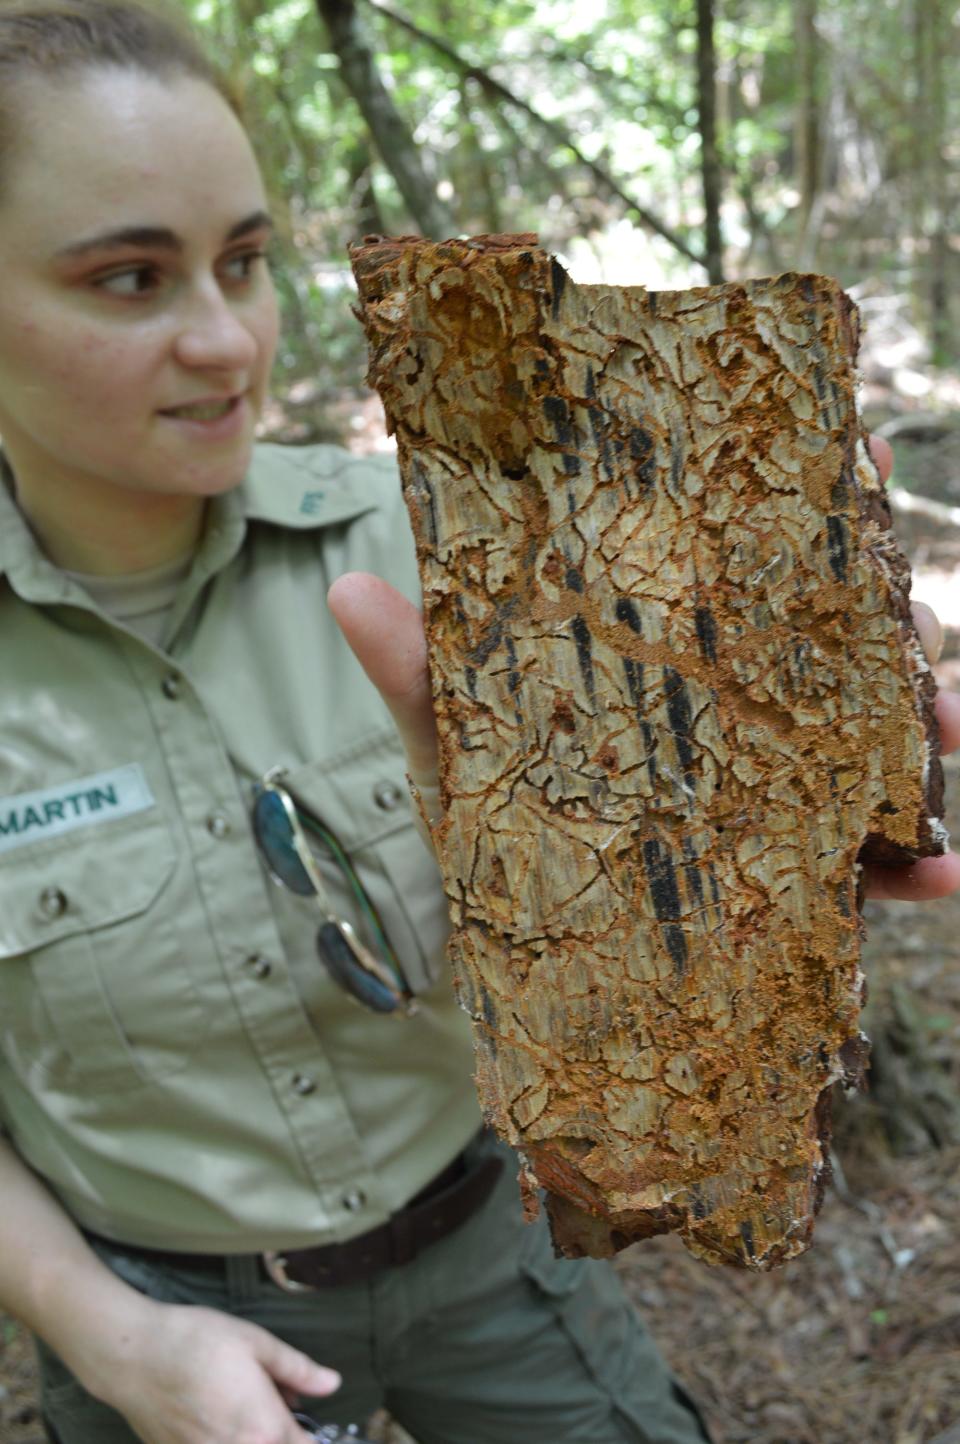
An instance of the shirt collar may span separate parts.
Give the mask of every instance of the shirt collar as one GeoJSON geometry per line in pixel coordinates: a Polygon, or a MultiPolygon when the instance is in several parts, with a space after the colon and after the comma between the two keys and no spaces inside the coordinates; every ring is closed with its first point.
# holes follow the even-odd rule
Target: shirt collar
{"type": "Polygon", "coordinates": [[[336,445],[320,444],[301,447],[263,443],[256,448],[251,467],[241,488],[222,499],[246,519],[293,529],[315,529],[355,518],[378,506],[380,498],[378,490],[388,476],[396,482],[397,466],[395,455],[355,456],[336,445]]]}
{"type": "MultiPolygon", "coordinates": [[[[300,447],[262,443],[256,446],[247,476],[239,487],[212,502],[200,552],[205,571],[217,571],[240,549],[249,521],[295,530],[314,530],[355,518],[377,507],[385,478],[396,475],[396,460],[391,454],[360,458],[337,446],[324,444],[300,447]]],[[[0,576],[16,577],[18,591],[37,602],[61,602],[70,599],[76,585],[45,557],[14,499],[12,472],[0,451],[0,576]]]]}

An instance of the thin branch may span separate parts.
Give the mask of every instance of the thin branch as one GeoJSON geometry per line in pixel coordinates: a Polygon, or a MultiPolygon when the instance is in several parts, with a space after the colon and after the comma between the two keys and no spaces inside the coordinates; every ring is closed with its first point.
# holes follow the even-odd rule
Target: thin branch
{"type": "Polygon", "coordinates": [[[475,81],[487,95],[519,109],[558,143],[570,150],[580,164],[584,166],[605,191],[619,199],[650,230],[664,238],[681,254],[706,270],[708,262],[662,221],[628,194],[614,177],[582,152],[568,131],[560,124],[544,116],[483,69],[470,63],[445,41],[377,0],[363,0],[368,6],[444,56],[462,75],[475,81]]]}

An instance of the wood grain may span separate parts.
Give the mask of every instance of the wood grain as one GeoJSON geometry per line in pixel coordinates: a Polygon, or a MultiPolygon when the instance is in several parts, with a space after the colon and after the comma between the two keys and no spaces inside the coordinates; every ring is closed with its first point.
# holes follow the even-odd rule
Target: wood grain
{"type": "Polygon", "coordinates": [[[830,1085],[859,1080],[868,1050],[857,1025],[863,990],[858,878],[863,858],[902,863],[944,848],[932,680],[908,612],[909,578],[855,404],[856,310],[834,282],[801,274],[673,293],[574,284],[530,235],[443,242],[373,239],[353,252],[375,384],[398,442],[403,484],[418,547],[441,750],[442,819],[433,832],[453,921],[451,955],[460,997],[474,1022],[479,1096],[488,1121],[521,1152],[528,1205],[544,1189],[556,1247],[567,1254],[603,1254],[671,1228],[702,1258],[765,1269],[806,1247],[826,1176],[830,1085]]]}

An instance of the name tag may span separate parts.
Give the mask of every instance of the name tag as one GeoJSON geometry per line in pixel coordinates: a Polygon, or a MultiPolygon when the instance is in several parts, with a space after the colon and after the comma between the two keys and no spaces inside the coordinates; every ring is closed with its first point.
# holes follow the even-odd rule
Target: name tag
{"type": "Polygon", "coordinates": [[[93,826],[145,810],[156,804],[140,764],[131,764],[45,789],[0,799],[0,853],[78,829],[93,826]]]}

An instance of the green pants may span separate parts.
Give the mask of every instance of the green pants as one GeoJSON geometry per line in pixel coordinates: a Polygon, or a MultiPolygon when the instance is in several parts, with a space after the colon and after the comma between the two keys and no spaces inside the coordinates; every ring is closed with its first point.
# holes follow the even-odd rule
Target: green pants
{"type": "MultiPolygon", "coordinates": [[[[673,1380],[608,1264],[554,1259],[543,1219],[528,1227],[520,1218],[514,1154],[508,1154],[506,1168],[491,1199],[472,1219],[401,1268],[388,1269],[365,1283],[292,1296],[265,1279],[250,1258],[229,1260],[223,1276],[158,1266],[135,1256],[98,1249],[118,1275],[155,1299],[217,1308],[252,1321],[342,1374],[344,1384],[334,1397],[302,1404],[319,1422],[361,1423],[379,1407],[386,1407],[420,1444],[703,1444],[708,1437],[691,1402],[673,1380]]],[[[40,1345],[43,1407],[53,1435],[63,1444],[133,1444],[136,1438],[117,1413],[88,1396],[51,1351],[40,1345]]],[[[474,1148],[503,1147],[483,1138],[474,1148]]]]}

